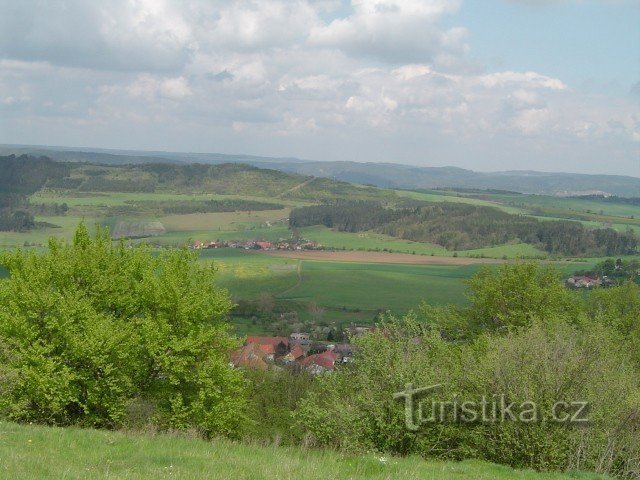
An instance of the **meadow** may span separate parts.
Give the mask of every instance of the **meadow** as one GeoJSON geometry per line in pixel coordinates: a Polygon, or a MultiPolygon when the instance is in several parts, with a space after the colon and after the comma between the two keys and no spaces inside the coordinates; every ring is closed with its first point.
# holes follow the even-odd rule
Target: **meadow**
{"type": "Polygon", "coordinates": [[[445,462],[426,460],[417,457],[395,458],[371,454],[359,456],[341,454],[334,451],[242,444],[222,439],[207,441],[175,435],[157,435],[23,425],[0,421],[0,477],[17,480],[48,479],[120,479],[124,480],[171,479],[256,480],[277,478],[281,480],[305,478],[310,480],[332,478],[366,479],[499,480],[606,480],[603,476],[585,473],[542,473],[529,470],[518,470],[481,461],[445,462]]]}

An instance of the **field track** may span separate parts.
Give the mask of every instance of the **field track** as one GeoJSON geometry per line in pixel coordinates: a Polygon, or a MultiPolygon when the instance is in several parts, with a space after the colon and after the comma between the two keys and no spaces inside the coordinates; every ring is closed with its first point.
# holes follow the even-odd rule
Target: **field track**
{"type": "Polygon", "coordinates": [[[421,265],[468,265],[481,263],[494,264],[505,263],[505,261],[500,259],[474,258],[450,257],[444,257],[381,252],[353,251],[271,251],[259,253],[274,256],[304,260],[365,263],[383,263],[398,264],[421,265]]]}

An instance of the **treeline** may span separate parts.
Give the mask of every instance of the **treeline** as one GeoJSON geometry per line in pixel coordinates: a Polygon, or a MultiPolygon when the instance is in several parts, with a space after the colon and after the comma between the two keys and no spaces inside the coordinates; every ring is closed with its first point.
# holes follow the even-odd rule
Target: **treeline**
{"type": "Polygon", "coordinates": [[[342,231],[349,232],[356,232],[375,229],[401,218],[410,211],[406,209],[396,210],[385,208],[379,203],[367,201],[350,202],[346,201],[338,201],[330,205],[309,206],[295,209],[290,213],[289,221],[291,228],[298,228],[316,225],[322,225],[342,231]]]}
{"type": "Polygon", "coordinates": [[[69,210],[69,206],[65,203],[39,203],[35,204],[30,202],[28,206],[29,212],[36,215],[45,216],[62,216],[66,214],[69,210]]]}
{"type": "Polygon", "coordinates": [[[45,157],[35,157],[24,155],[19,156],[11,155],[9,156],[0,156],[0,231],[27,231],[35,226],[35,221],[28,200],[28,196],[42,188],[48,181],[62,178],[68,175],[69,169],[65,165],[57,163],[45,157]]]}
{"type": "Polygon", "coordinates": [[[640,206],[640,197],[627,197],[609,196],[605,197],[601,195],[585,195],[583,196],[574,197],[577,198],[587,200],[592,200],[604,202],[609,203],[622,204],[627,205],[640,206]]]}
{"type": "Polygon", "coordinates": [[[4,209],[0,209],[0,231],[15,231],[22,232],[27,231],[34,227],[35,227],[35,221],[33,216],[28,211],[22,210],[4,209]]]}
{"type": "Polygon", "coordinates": [[[24,155],[19,156],[12,155],[8,156],[0,156],[0,194],[12,194],[29,195],[39,190],[50,180],[63,178],[69,175],[69,168],[67,165],[55,162],[45,157],[36,157],[24,155]]]}
{"type": "Polygon", "coordinates": [[[342,231],[353,232],[371,230],[407,240],[439,244],[450,250],[467,250],[519,241],[533,245],[551,254],[578,256],[585,255],[614,255],[635,253],[639,240],[631,230],[621,233],[611,229],[589,229],[580,223],[571,221],[540,221],[531,217],[509,214],[495,208],[448,202],[436,203],[411,208],[389,209],[373,202],[342,202],[333,204],[294,209],[290,216],[290,225],[297,228],[315,225],[322,225],[342,231]]]}

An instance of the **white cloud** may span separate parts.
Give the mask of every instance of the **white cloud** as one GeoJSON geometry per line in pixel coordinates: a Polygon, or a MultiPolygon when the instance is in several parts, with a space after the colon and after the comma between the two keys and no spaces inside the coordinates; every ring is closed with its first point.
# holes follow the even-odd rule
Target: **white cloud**
{"type": "Polygon", "coordinates": [[[580,94],[560,79],[532,71],[481,72],[469,65],[466,29],[442,27],[442,19],[459,11],[459,0],[354,0],[346,15],[338,1],[276,0],[270,2],[194,0],[174,1],[109,0],[101,3],[72,0],[62,3],[0,2],[0,112],[3,118],[0,141],[17,143],[84,144],[90,139],[102,145],[294,155],[310,158],[452,163],[472,166],[470,157],[480,160],[507,157],[529,161],[536,156],[536,168],[553,168],[572,146],[581,162],[618,152],[630,171],[640,132],[637,107],[624,100],[580,94]]]}
{"type": "Polygon", "coordinates": [[[134,70],[167,71],[181,69],[188,62],[193,46],[190,26],[184,21],[175,3],[164,0],[107,0],[100,2],[89,2],[82,0],[68,0],[64,2],[46,2],[31,0],[0,0],[0,56],[27,61],[46,61],[58,65],[113,70],[134,70]]]}
{"type": "Polygon", "coordinates": [[[465,42],[467,33],[464,28],[458,27],[442,31],[437,22],[443,15],[455,13],[459,8],[460,2],[456,0],[352,0],[353,13],[349,17],[336,19],[327,25],[321,25],[310,30],[309,43],[314,46],[335,48],[353,56],[367,56],[384,60],[395,64],[411,62],[437,62],[440,57],[451,62],[451,56],[456,57],[466,54],[468,48],[465,42]]]}

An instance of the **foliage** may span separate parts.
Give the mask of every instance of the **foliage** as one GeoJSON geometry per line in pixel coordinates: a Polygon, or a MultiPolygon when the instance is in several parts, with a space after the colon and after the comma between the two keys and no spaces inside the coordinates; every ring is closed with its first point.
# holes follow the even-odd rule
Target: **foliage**
{"type": "Polygon", "coordinates": [[[329,445],[351,451],[377,451],[403,455],[414,454],[439,458],[479,458],[518,467],[559,470],[580,468],[633,478],[640,468],[640,377],[639,338],[640,288],[634,284],[595,291],[588,301],[563,288],[557,271],[534,263],[521,263],[479,272],[469,284],[471,304],[467,307],[422,307],[419,314],[399,318],[387,317],[373,333],[352,339],[358,352],[354,360],[334,374],[320,379],[301,403],[295,419],[321,445],[329,445]],[[535,402],[540,421],[529,423],[513,421],[468,423],[452,420],[425,424],[417,433],[406,429],[403,408],[393,400],[393,394],[403,390],[408,382],[418,386],[438,385],[436,399],[481,402],[485,398],[504,398],[506,403],[535,402]],[[589,424],[558,424],[547,419],[556,401],[580,401],[589,403],[589,424]]]}
{"type": "Polygon", "coordinates": [[[231,306],[227,293],[215,287],[213,268],[199,266],[194,255],[184,250],[174,250],[155,256],[143,246],[133,248],[112,244],[108,232],[99,229],[92,239],[82,223],[77,229],[72,245],[51,239],[48,251],[42,254],[20,251],[3,253],[1,262],[10,275],[0,282],[0,414],[10,419],[60,425],[74,424],[107,427],[126,426],[128,410],[141,402],[151,405],[149,422],[168,428],[197,428],[209,435],[218,434],[237,435],[243,423],[244,389],[242,375],[228,367],[227,352],[239,344],[230,334],[224,320],[231,306]]]}
{"type": "Polygon", "coordinates": [[[290,226],[296,228],[317,225],[322,225],[342,231],[353,232],[372,230],[394,237],[419,242],[435,243],[451,250],[467,250],[519,241],[536,246],[551,254],[582,255],[607,255],[633,253],[637,250],[638,240],[633,231],[620,233],[612,229],[588,229],[580,223],[569,221],[543,221],[530,217],[506,213],[496,208],[449,202],[426,204],[412,208],[389,209],[375,202],[335,202],[331,204],[297,208],[290,214],[290,226]]]}
{"type": "Polygon", "coordinates": [[[560,273],[553,267],[544,266],[535,262],[522,262],[524,263],[504,264],[497,268],[484,267],[467,282],[470,288],[469,298],[471,302],[468,315],[471,324],[482,330],[490,331],[507,327],[518,327],[529,326],[534,319],[547,320],[562,317],[569,321],[578,314],[578,305],[574,294],[563,287],[560,273]]]}
{"type": "Polygon", "coordinates": [[[401,319],[389,319],[380,330],[354,340],[359,352],[354,361],[332,375],[321,378],[303,401],[295,417],[317,443],[354,451],[375,451],[400,455],[417,454],[432,458],[448,459],[479,458],[513,466],[549,470],[563,470],[576,467],[631,477],[637,470],[640,445],[636,430],[640,427],[640,391],[638,373],[616,335],[598,324],[582,329],[559,320],[553,324],[535,323],[529,328],[511,332],[505,336],[481,336],[469,344],[446,343],[431,329],[414,317],[409,316],[401,319]],[[394,393],[404,390],[407,382],[418,386],[439,385],[431,398],[441,401],[472,401],[479,406],[483,398],[498,399],[503,395],[507,403],[535,402],[540,414],[540,421],[529,423],[514,421],[478,421],[467,423],[448,419],[425,424],[416,433],[406,428],[403,405],[393,399],[394,393]],[[541,419],[550,412],[554,401],[576,401],[589,402],[589,426],[560,424],[541,419]]]}
{"type": "Polygon", "coordinates": [[[355,232],[370,230],[392,221],[406,214],[406,211],[401,210],[397,211],[385,208],[380,203],[367,201],[356,202],[352,201],[339,201],[332,205],[309,206],[296,209],[291,212],[289,220],[290,227],[295,228],[317,225],[323,225],[330,228],[335,228],[340,231],[355,232]]]}
{"type": "Polygon", "coordinates": [[[245,438],[249,440],[279,444],[292,445],[299,444],[302,440],[301,429],[294,423],[293,412],[297,410],[299,402],[307,393],[312,384],[313,378],[306,371],[288,367],[280,369],[271,369],[267,371],[246,371],[245,375],[248,381],[249,415],[249,426],[245,433],[245,438]]]}
{"type": "Polygon", "coordinates": [[[0,156],[0,169],[3,173],[0,176],[0,194],[14,193],[24,195],[28,195],[37,191],[45,185],[47,181],[64,177],[68,175],[69,169],[66,165],[55,162],[45,157],[36,157],[24,155],[18,156],[10,155],[8,156],[0,156]]]}
{"type": "Polygon", "coordinates": [[[0,206],[0,231],[16,231],[20,232],[27,231],[35,226],[34,216],[29,211],[29,203],[26,197],[41,188],[51,179],[61,178],[68,173],[68,169],[63,165],[54,162],[49,159],[32,157],[24,155],[18,157],[11,155],[9,156],[0,156],[0,206]]]}

